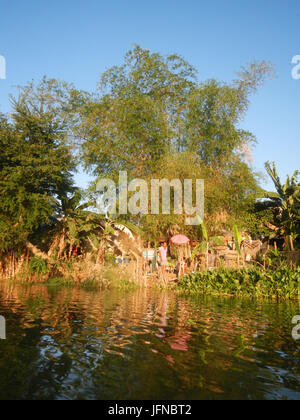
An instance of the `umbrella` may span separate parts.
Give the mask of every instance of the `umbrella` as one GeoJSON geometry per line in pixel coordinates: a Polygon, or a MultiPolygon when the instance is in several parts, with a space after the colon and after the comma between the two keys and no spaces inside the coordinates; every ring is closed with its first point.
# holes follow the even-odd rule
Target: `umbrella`
{"type": "Polygon", "coordinates": [[[184,245],[188,244],[190,240],[187,236],[181,234],[177,234],[179,235],[176,235],[171,238],[171,242],[176,245],[184,245]]]}

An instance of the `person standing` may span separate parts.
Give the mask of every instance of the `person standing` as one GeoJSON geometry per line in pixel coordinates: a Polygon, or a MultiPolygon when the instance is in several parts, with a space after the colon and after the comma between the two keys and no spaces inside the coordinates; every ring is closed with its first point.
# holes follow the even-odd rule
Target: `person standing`
{"type": "Polygon", "coordinates": [[[167,258],[168,250],[167,243],[165,242],[163,242],[163,244],[159,249],[160,262],[161,266],[162,274],[163,278],[165,278],[166,268],[168,267],[168,263],[167,258]]]}

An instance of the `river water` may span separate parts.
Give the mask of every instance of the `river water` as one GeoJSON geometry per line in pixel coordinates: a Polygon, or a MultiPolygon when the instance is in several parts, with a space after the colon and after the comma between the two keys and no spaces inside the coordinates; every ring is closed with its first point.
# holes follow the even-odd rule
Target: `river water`
{"type": "Polygon", "coordinates": [[[56,288],[39,285],[27,285],[0,283],[0,314],[6,318],[6,340],[0,340],[0,399],[219,399],[300,399],[300,341],[292,339],[292,317],[300,314],[300,303],[283,303],[254,301],[235,298],[221,298],[205,296],[193,297],[183,297],[171,292],[164,292],[153,289],[138,289],[127,292],[118,290],[98,291],[73,287],[56,288]]]}

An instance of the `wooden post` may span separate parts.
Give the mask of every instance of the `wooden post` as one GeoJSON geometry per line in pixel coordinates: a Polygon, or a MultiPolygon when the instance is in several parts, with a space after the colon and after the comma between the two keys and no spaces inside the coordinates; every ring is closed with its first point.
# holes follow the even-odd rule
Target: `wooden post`
{"type": "Polygon", "coordinates": [[[293,240],[291,235],[289,235],[290,241],[290,243],[291,251],[294,252],[294,247],[293,240]]]}
{"type": "Polygon", "coordinates": [[[209,265],[209,259],[208,255],[209,255],[208,253],[209,249],[209,244],[207,240],[207,243],[206,248],[207,246],[206,253],[206,267],[208,271],[209,265]]]}

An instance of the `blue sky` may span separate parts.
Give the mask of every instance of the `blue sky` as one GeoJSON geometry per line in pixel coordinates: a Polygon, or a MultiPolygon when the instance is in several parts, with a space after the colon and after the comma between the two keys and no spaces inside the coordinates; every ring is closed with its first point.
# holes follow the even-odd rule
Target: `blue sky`
{"type": "MultiPolygon", "coordinates": [[[[0,55],[4,56],[7,64],[6,79],[0,81],[0,111],[9,112],[8,94],[16,92],[14,86],[23,84],[33,79],[38,80],[44,75],[72,82],[80,89],[94,90],[100,75],[106,68],[121,63],[125,53],[134,43],[164,54],[177,52],[197,68],[199,80],[214,78],[223,81],[231,81],[241,66],[253,60],[268,60],[275,64],[277,77],[269,82],[252,98],[251,106],[242,126],[257,135],[258,143],[254,151],[254,168],[264,172],[264,162],[268,160],[275,161],[282,177],[300,167],[299,163],[300,149],[299,141],[300,81],[292,78],[292,57],[300,54],[300,2],[295,0],[280,1],[276,0],[217,1],[187,0],[154,0],[150,2],[133,0],[90,0],[14,1],[0,0],[0,55]]],[[[88,178],[82,173],[75,177],[78,184],[84,187],[88,178]]],[[[270,188],[272,184],[266,180],[265,186],[270,188]]]]}

